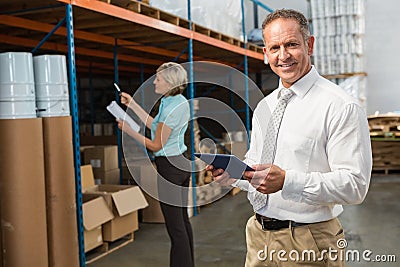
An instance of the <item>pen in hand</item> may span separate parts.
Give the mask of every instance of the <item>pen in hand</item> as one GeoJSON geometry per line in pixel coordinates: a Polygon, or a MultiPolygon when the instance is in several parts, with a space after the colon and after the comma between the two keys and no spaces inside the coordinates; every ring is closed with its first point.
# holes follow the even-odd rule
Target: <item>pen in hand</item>
{"type": "Polygon", "coordinates": [[[128,97],[128,94],[125,93],[121,91],[121,90],[117,84],[115,83],[114,82],[114,86],[118,92],[120,97],[121,97],[121,103],[127,105],[130,101],[128,97]]]}
{"type": "Polygon", "coordinates": [[[114,85],[118,92],[121,93],[121,89],[119,87],[115,82],[114,85]]]}

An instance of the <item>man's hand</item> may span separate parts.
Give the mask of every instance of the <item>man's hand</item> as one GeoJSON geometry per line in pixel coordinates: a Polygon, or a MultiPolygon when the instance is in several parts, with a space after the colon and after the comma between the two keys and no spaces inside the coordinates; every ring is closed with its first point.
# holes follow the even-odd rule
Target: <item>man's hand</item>
{"type": "Polygon", "coordinates": [[[267,164],[258,164],[251,167],[256,171],[245,171],[243,177],[249,181],[254,188],[258,191],[265,194],[275,193],[283,188],[285,177],[286,172],[279,167],[275,165],[267,164]]]}
{"type": "Polygon", "coordinates": [[[214,166],[212,165],[208,165],[206,168],[207,171],[211,171],[213,177],[216,182],[223,186],[229,186],[233,184],[238,179],[231,178],[228,172],[226,172],[222,169],[214,169],[214,166]]]}

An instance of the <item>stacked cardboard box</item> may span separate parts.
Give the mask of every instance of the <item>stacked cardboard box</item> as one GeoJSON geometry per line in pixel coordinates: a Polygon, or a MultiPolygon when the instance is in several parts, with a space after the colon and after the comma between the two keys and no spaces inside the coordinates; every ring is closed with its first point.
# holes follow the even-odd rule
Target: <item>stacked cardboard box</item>
{"type": "Polygon", "coordinates": [[[114,145],[108,146],[94,146],[86,148],[83,153],[84,157],[84,163],[92,165],[95,179],[99,179],[101,182],[101,184],[120,184],[120,170],[118,164],[118,147],[114,145]]]}
{"type": "MultiPolygon", "coordinates": [[[[83,214],[84,236],[84,251],[87,252],[103,244],[102,225],[107,222],[114,218],[113,214],[107,206],[106,201],[102,197],[98,196],[88,196],[84,194],[82,195],[83,201],[82,210],[83,214]]],[[[83,192],[88,188],[92,186],[94,182],[94,178],[92,169],[91,165],[85,165],[81,167],[81,176],[82,188],[83,192]]]]}
{"type": "Polygon", "coordinates": [[[138,210],[147,207],[148,205],[139,187],[135,186],[113,185],[96,185],[96,186],[88,188],[84,194],[87,196],[102,196],[110,210],[112,211],[114,218],[103,225],[103,240],[111,242],[116,240],[139,229],[138,222],[138,210]]]}
{"type": "Polygon", "coordinates": [[[83,197],[90,202],[89,208],[84,210],[84,224],[87,231],[93,230],[97,231],[93,241],[99,240],[112,242],[129,234],[139,229],[137,211],[148,206],[148,204],[143,195],[139,187],[135,186],[113,185],[95,185],[92,172],[91,171],[91,165],[81,166],[82,170],[82,179],[83,197]],[[101,226],[102,235],[100,240],[98,227],[101,226]],[[86,224],[85,221],[88,222],[93,219],[96,223],[86,224]],[[98,198],[102,199],[101,201],[97,200],[98,198]],[[101,218],[97,217],[101,214],[101,218]],[[94,201],[97,203],[90,203],[94,201]],[[104,208],[105,205],[107,209],[104,208]]]}
{"type": "MultiPolygon", "coordinates": [[[[152,223],[165,223],[164,217],[162,213],[158,195],[157,170],[155,164],[152,164],[148,159],[144,160],[135,160],[127,160],[127,166],[133,178],[138,184],[144,192],[145,197],[149,205],[144,209],[142,211],[142,215],[141,217],[143,222],[152,223]]],[[[193,189],[189,189],[188,192],[188,213],[189,217],[193,216],[193,189]]],[[[190,185],[192,184],[190,181],[190,185]]]]}
{"type": "Polygon", "coordinates": [[[165,223],[164,219],[158,199],[157,171],[155,165],[151,164],[148,160],[137,160],[128,162],[128,167],[134,177],[134,178],[145,192],[144,194],[149,206],[142,211],[142,221],[150,223],[165,223]]]}
{"type": "Polygon", "coordinates": [[[84,251],[87,252],[103,244],[102,225],[107,222],[113,219],[114,217],[112,213],[109,209],[106,202],[102,197],[90,196],[83,195],[83,202],[82,208],[83,214],[84,236],[84,251]]]}

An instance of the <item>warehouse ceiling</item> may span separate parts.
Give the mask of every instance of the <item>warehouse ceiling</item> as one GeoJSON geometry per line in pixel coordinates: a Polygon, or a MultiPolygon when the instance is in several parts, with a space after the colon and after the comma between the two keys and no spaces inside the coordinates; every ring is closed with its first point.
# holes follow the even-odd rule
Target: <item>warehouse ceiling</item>
{"type": "Polygon", "coordinates": [[[85,0],[38,0],[34,1],[24,0],[2,0],[0,4],[0,52],[31,51],[53,30],[57,24],[61,25],[33,54],[67,54],[68,49],[66,25],[64,21],[66,14],[65,3],[71,3],[73,7],[74,39],[75,43],[76,65],[79,71],[91,70],[103,74],[114,74],[114,59],[116,54],[118,61],[118,70],[121,75],[142,71],[152,74],[158,66],[164,62],[171,61],[185,62],[189,61],[188,53],[189,39],[193,38],[193,61],[212,61],[243,69],[244,55],[247,56],[249,72],[260,73],[267,68],[263,62],[263,55],[261,47],[251,44],[244,48],[245,44],[241,41],[195,24],[192,25],[192,31],[188,30],[189,26],[189,21],[151,7],[140,2],[125,0],[112,0],[110,5],[107,1],[85,0]]]}

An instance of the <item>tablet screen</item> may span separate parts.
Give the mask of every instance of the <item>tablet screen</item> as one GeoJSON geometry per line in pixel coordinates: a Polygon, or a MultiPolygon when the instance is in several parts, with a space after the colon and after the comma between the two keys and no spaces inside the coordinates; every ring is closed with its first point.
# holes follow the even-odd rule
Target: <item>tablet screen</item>
{"type": "Polygon", "coordinates": [[[222,154],[215,154],[199,153],[195,153],[194,155],[203,161],[210,165],[213,165],[215,169],[223,169],[229,173],[232,178],[234,178],[241,179],[244,172],[245,171],[254,171],[254,169],[253,169],[234,155],[222,154]]]}

